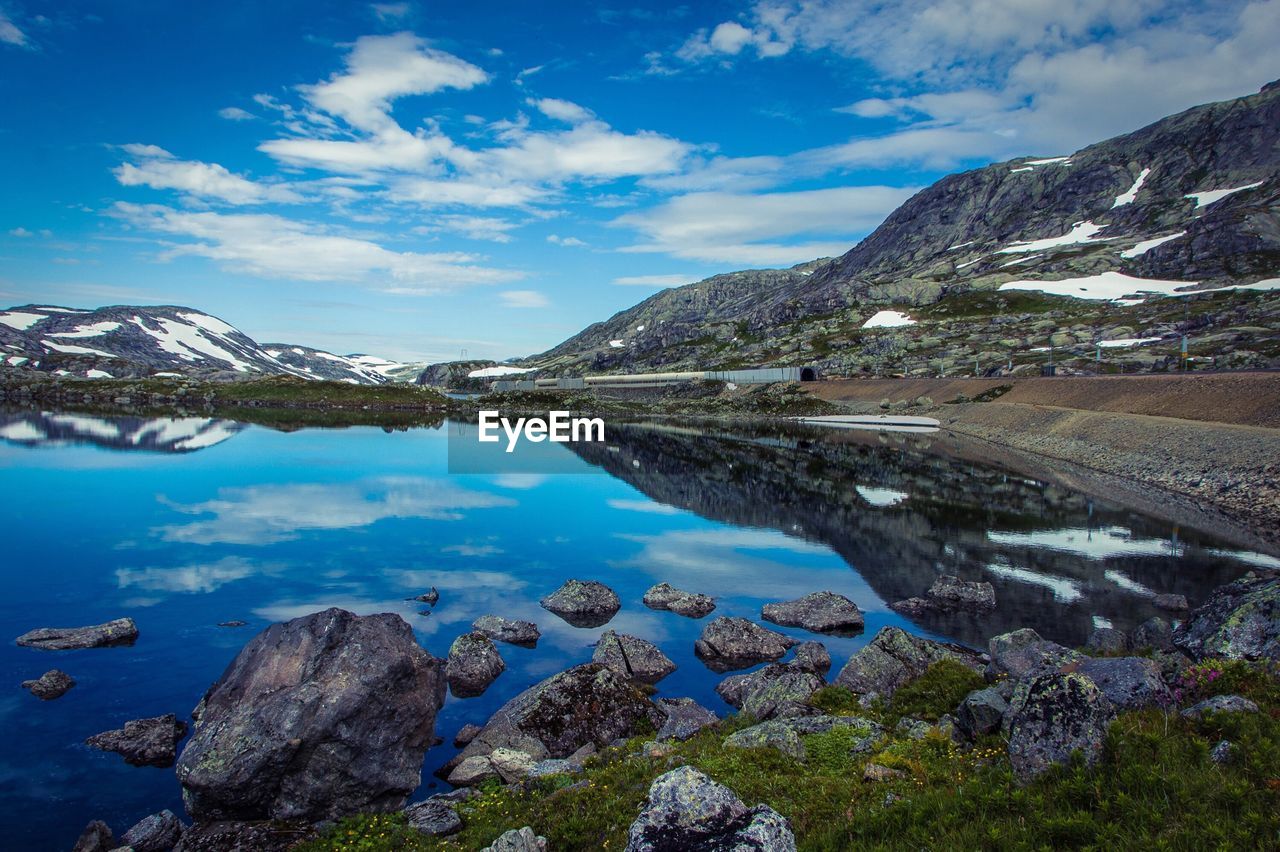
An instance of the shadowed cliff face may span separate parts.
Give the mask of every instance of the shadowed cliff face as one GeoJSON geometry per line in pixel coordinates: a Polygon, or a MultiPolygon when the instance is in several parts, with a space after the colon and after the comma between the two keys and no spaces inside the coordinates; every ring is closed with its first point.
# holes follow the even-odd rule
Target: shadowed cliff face
{"type": "Polygon", "coordinates": [[[1083,644],[1098,617],[1126,630],[1161,612],[1150,604],[1155,593],[1180,593],[1195,606],[1213,588],[1248,571],[1250,554],[1228,551],[1209,538],[1060,487],[931,452],[932,436],[875,434],[841,435],[838,442],[816,435],[759,434],[744,438],[651,426],[613,426],[608,444],[573,444],[574,452],[659,501],[734,525],[770,528],[832,548],[864,579],[886,604],[923,593],[941,573],[994,583],[998,607],[989,614],[937,613],[916,619],[921,627],[982,647],[991,635],[1030,626],[1046,637],[1071,645],[1083,644]]]}

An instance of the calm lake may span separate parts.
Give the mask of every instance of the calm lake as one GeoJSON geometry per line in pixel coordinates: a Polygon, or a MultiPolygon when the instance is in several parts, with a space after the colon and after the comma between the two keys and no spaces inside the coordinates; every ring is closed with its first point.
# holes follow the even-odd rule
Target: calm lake
{"type": "Polygon", "coordinates": [[[866,614],[866,632],[855,638],[822,637],[783,627],[784,632],[826,642],[837,672],[851,653],[888,624],[981,647],[992,634],[1027,625],[1064,644],[1081,645],[1095,624],[1129,628],[1158,613],[1149,602],[1154,593],[1181,592],[1195,605],[1213,588],[1259,565],[1280,566],[1280,560],[1066,489],[939,451],[932,436],[836,432],[731,431],[664,425],[609,426],[607,445],[554,446],[561,473],[448,474],[448,425],[396,431],[370,427],[282,431],[219,420],[115,418],[20,412],[0,415],[5,563],[0,588],[0,622],[8,632],[0,657],[6,688],[0,694],[0,802],[9,848],[67,850],[89,819],[103,819],[118,833],[162,807],[182,813],[180,790],[171,769],[137,768],[81,744],[86,737],[138,718],[173,712],[184,718],[245,642],[266,625],[336,605],[359,613],[400,612],[437,657],[478,616],[489,613],[538,622],[543,636],[535,650],[499,644],[508,669],[481,698],[447,700],[435,727],[446,743],[427,752],[421,797],[445,785],[430,774],[453,755],[452,736],[464,723],[483,723],[500,704],[542,678],[589,659],[594,641],[607,627],[655,641],[680,669],[657,685],[662,696],[691,696],[722,714],[730,709],[712,691],[719,679],[692,654],[703,622],[643,607],[643,591],[659,581],[717,597],[716,613],[759,619],[761,604],[827,589],[849,596],[866,614]],[[941,572],[994,583],[998,608],[987,616],[951,615],[913,623],[887,609],[891,601],[921,594],[941,572]],[[34,627],[90,625],[126,615],[136,619],[141,639],[132,647],[62,652],[18,648],[11,639],[34,627]],[[603,581],[618,591],[624,607],[606,627],[576,629],[538,606],[537,599],[573,577],[603,581]],[[55,666],[69,672],[78,685],[58,701],[41,702],[17,685],[55,666]],[[427,614],[410,597],[437,586],[441,601],[427,614]]]}

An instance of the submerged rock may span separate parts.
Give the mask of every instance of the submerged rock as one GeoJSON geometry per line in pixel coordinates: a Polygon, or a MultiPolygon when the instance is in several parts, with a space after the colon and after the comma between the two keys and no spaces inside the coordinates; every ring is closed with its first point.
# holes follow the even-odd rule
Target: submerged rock
{"type": "Polygon", "coordinates": [[[1115,716],[1115,708],[1095,683],[1087,677],[1076,673],[1050,673],[1038,676],[1019,686],[1011,703],[1008,751],[1014,774],[1021,782],[1026,783],[1052,766],[1067,763],[1074,752],[1081,752],[1087,764],[1092,765],[1101,757],[1107,728],[1115,716]]]}
{"type": "Polygon", "coordinates": [[[48,701],[59,698],[76,685],[74,680],[64,672],[56,668],[45,673],[38,679],[23,681],[21,686],[40,699],[48,701]]]}
{"type": "Polygon", "coordinates": [[[787,650],[798,644],[798,640],[763,627],[746,619],[722,616],[705,625],[700,637],[695,643],[695,653],[713,671],[727,671],[744,668],[762,662],[776,660],[784,656],[787,650]]]}
{"type": "Polygon", "coordinates": [[[716,605],[713,598],[707,595],[679,590],[664,582],[655,585],[648,589],[643,598],[644,605],[654,610],[669,610],[685,617],[698,618],[706,616],[715,609],[716,605]]]}
{"type": "Polygon", "coordinates": [[[689,739],[705,727],[720,721],[715,713],[699,704],[691,698],[660,698],[657,702],[659,709],[666,714],[666,718],[654,738],[659,741],[677,740],[682,741],[689,739]]]}
{"type": "Polygon", "coordinates": [[[134,621],[127,617],[110,621],[102,624],[75,628],[40,628],[29,631],[16,639],[16,643],[20,646],[37,648],[47,650],[69,650],[130,645],[135,642],[139,634],[134,621]]]}
{"type": "Polygon", "coordinates": [[[794,836],[786,819],[765,805],[750,809],[731,791],[692,767],[684,766],[661,775],[652,782],[644,809],[629,829],[627,852],[663,852],[686,849],[749,850],[768,850],[772,852],[793,852],[796,848],[794,836]]]}
{"type": "Polygon", "coordinates": [[[229,621],[221,622],[216,626],[227,628],[236,628],[246,626],[247,622],[240,620],[231,620],[229,621]]]}
{"type": "Polygon", "coordinates": [[[1181,624],[1172,637],[1175,644],[1194,659],[1213,657],[1252,660],[1280,660],[1280,577],[1252,574],[1219,588],[1181,624]]]}
{"type": "Polygon", "coordinates": [[[801,761],[806,760],[806,750],[797,732],[781,721],[766,721],[761,723],[735,732],[724,740],[723,745],[729,748],[772,748],[801,761]]]}
{"type": "Polygon", "coordinates": [[[185,828],[173,812],[167,809],[145,818],[130,828],[121,838],[121,845],[132,848],[133,852],[170,852],[179,842],[185,828]]]}
{"type": "Polygon", "coordinates": [[[82,832],[71,852],[109,852],[116,849],[120,845],[116,842],[113,832],[105,823],[99,820],[94,820],[88,824],[82,832]]]}
{"type": "Polygon", "coordinates": [[[548,843],[545,838],[537,835],[530,827],[526,826],[516,830],[510,830],[502,834],[489,846],[484,848],[480,852],[545,852],[548,843]]]}
{"type": "Polygon", "coordinates": [[[763,605],[762,618],[767,621],[784,626],[800,627],[813,632],[827,633],[856,634],[864,629],[864,618],[857,606],[846,597],[829,591],[823,591],[810,594],[795,600],[763,605]]]}
{"type": "Polygon", "coordinates": [[[483,634],[491,639],[521,646],[534,647],[541,636],[537,625],[532,622],[508,619],[493,615],[486,615],[478,618],[472,623],[472,630],[483,634]]]}
{"type": "Polygon", "coordinates": [[[528,753],[534,760],[569,757],[585,746],[604,747],[618,739],[633,736],[646,729],[655,730],[663,723],[665,716],[634,682],[596,662],[576,666],[534,685],[513,698],[496,711],[476,737],[440,771],[452,781],[452,771],[470,757],[486,757],[500,747],[528,753]]]}
{"type": "Polygon", "coordinates": [[[601,635],[592,657],[593,662],[605,665],[624,676],[648,683],[656,683],[676,670],[676,665],[654,644],[640,638],[607,630],[601,635]]]}
{"type": "Polygon", "coordinates": [[[539,604],[575,627],[597,627],[606,624],[621,608],[620,600],[615,592],[607,586],[597,581],[582,581],[570,578],[555,592],[542,598],[539,604]]]}
{"type": "Polygon", "coordinates": [[[870,643],[854,654],[837,676],[835,683],[846,688],[867,700],[878,696],[887,700],[896,690],[918,678],[933,664],[943,660],[953,660],[980,673],[983,659],[978,652],[954,644],[938,642],[911,635],[896,627],[885,627],[880,630],[870,643]]]}
{"type": "Polygon", "coordinates": [[[474,632],[459,636],[451,645],[445,667],[445,674],[450,690],[456,698],[467,698],[481,695],[505,669],[505,665],[492,640],[482,633],[474,632]]]}
{"type": "Polygon", "coordinates": [[[198,821],[269,819],[320,821],[354,813],[398,811],[419,783],[424,754],[432,740],[436,713],[443,702],[445,686],[441,663],[416,644],[410,627],[400,616],[386,613],[361,617],[336,607],[269,627],[251,640],[206,694],[197,710],[195,732],[179,760],[177,772],[189,814],[198,821]]]}
{"type": "Polygon", "coordinates": [[[121,754],[129,765],[139,766],[169,767],[173,765],[176,757],[176,745],[188,731],[186,723],[178,720],[174,714],[167,714],[163,716],[129,721],[121,728],[100,733],[85,740],[85,744],[105,751],[121,754]]]}

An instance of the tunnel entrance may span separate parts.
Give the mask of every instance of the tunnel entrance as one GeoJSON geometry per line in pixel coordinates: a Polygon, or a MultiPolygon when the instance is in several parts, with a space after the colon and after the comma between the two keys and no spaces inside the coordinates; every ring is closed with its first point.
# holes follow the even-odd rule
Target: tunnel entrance
{"type": "Polygon", "coordinates": [[[800,381],[804,382],[817,381],[817,372],[815,368],[811,367],[802,367],[800,375],[800,381]]]}

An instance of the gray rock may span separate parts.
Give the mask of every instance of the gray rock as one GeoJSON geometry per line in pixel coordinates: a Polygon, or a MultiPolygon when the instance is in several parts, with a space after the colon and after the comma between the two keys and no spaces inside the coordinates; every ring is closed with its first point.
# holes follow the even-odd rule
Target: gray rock
{"type": "Polygon", "coordinates": [[[1222,740],[1216,744],[1210,753],[1210,758],[1215,764],[1222,765],[1228,764],[1234,762],[1239,748],[1228,740],[1222,740]]]}
{"type": "Polygon", "coordinates": [[[545,852],[548,843],[545,838],[537,835],[530,827],[526,826],[516,830],[510,830],[502,834],[489,846],[484,848],[481,852],[545,852]]]}
{"type": "Polygon", "coordinates": [[[1075,671],[1091,679],[1101,690],[1111,703],[1121,710],[1133,710],[1151,707],[1165,707],[1173,704],[1173,696],[1163,679],[1159,665],[1150,659],[1134,657],[1114,657],[1110,658],[1086,658],[1075,667],[1075,671]]]}
{"type": "Polygon", "coordinates": [[[197,823],[187,828],[174,852],[282,852],[317,836],[316,828],[298,823],[287,824],[260,821],[248,822],[226,821],[197,823]]]}
{"type": "Polygon", "coordinates": [[[793,666],[779,666],[753,679],[743,693],[741,709],[745,713],[759,720],[810,715],[816,715],[819,711],[808,703],[812,696],[826,685],[823,679],[812,673],[793,666]]]}
{"type": "Polygon", "coordinates": [[[445,667],[445,674],[450,690],[455,697],[466,698],[480,696],[505,669],[505,664],[492,640],[481,632],[472,632],[458,637],[451,645],[445,667]]]}
{"type": "Polygon", "coordinates": [[[95,820],[88,824],[82,832],[71,852],[106,852],[116,849],[118,845],[110,828],[103,821],[95,820]]]}
{"type": "Polygon", "coordinates": [[[1207,713],[1258,713],[1259,709],[1255,702],[1238,695],[1219,695],[1199,702],[1181,711],[1181,715],[1186,718],[1196,720],[1203,719],[1207,713]]]}
{"type": "Polygon", "coordinates": [[[686,617],[699,618],[706,616],[715,609],[714,599],[707,595],[679,590],[664,582],[655,585],[648,589],[643,598],[643,603],[650,609],[671,611],[686,617]]]}
{"type": "Polygon", "coordinates": [[[772,748],[801,761],[806,759],[806,750],[796,731],[783,722],[774,720],[765,722],[737,731],[724,740],[723,745],[729,748],[772,748]]]}
{"type": "Polygon", "coordinates": [[[852,716],[835,716],[823,714],[823,715],[787,718],[778,721],[801,735],[824,733],[838,727],[850,727],[857,728],[867,733],[883,733],[883,727],[873,720],[862,717],[852,716]]]}
{"type": "Polygon", "coordinates": [[[953,575],[942,575],[937,578],[926,593],[926,597],[942,609],[951,610],[957,609],[986,610],[994,608],[996,604],[994,589],[991,583],[982,581],[971,581],[963,580],[953,575]]]}
{"type": "Polygon", "coordinates": [[[121,728],[97,734],[85,740],[85,745],[122,755],[127,763],[134,766],[168,767],[173,765],[176,758],[176,745],[188,731],[186,723],[178,720],[174,714],[167,714],[163,716],[129,721],[121,728]]]}
{"type": "Polygon", "coordinates": [[[796,647],[792,665],[820,676],[824,675],[830,670],[832,663],[830,655],[826,648],[822,643],[814,641],[806,641],[796,647]]]}
{"type": "Polygon", "coordinates": [[[470,755],[457,763],[447,777],[448,782],[457,786],[473,786],[490,779],[500,777],[498,772],[488,755],[470,755]]]}
{"type": "Polygon", "coordinates": [[[21,686],[42,700],[53,700],[60,697],[75,686],[75,681],[63,671],[54,669],[45,673],[39,679],[23,681],[21,686]]]}
{"type": "Polygon", "coordinates": [[[487,756],[493,767],[505,783],[515,783],[527,777],[537,762],[528,752],[505,748],[496,748],[487,756]]]}
{"type": "Polygon", "coordinates": [[[676,670],[676,665],[654,644],[638,637],[618,633],[607,629],[600,637],[592,657],[593,662],[605,665],[622,675],[650,684],[658,682],[676,670]]]}
{"type": "Polygon", "coordinates": [[[188,811],[196,821],[272,819],[319,821],[358,812],[388,812],[402,808],[409,794],[419,786],[424,755],[432,740],[436,713],[443,702],[445,686],[441,662],[419,647],[408,624],[397,615],[386,613],[361,617],[335,608],[271,626],[249,641],[197,707],[195,732],[179,760],[177,772],[188,811]]]}
{"type": "Polygon", "coordinates": [[[870,643],[855,653],[841,670],[834,682],[869,700],[877,696],[887,700],[896,690],[918,678],[933,664],[942,660],[952,660],[980,672],[983,659],[979,653],[958,645],[938,642],[910,635],[896,627],[885,627],[880,630],[870,643]]]}
{"type": "Polygon", "coordinates": [[[800,627],[814,632],[853,635],[864,630],[864,618],[857,606],[846,597],[829,591],[823,591],[810,594],[795,600],[763,605],[762,618],[767,621],[784,626],[800,627]]]}
{"type": "Polygon", "coordinates": [[[1053,642],[1041,638],[1032,630],[1024,629],[995,637],[989,641],[990,662],[985,673],[990,681],[1004,674],[1014,681],[1027,679],[1044,673],[1057,670],[1066,665],[1080,662],[1085,659],[1084,655],[1053,642]]]}
{"type": "Polygon", "coordinates": [[[409,806],[403,812],[410,827],[428,836],[448,836],[456,833],[463,828],[463,823],[457,812],[454,801],[437,796],[433,796],[423,801],[409,806]]]}
{"type": "Polygon", "coordinates": [[[247,622],[240,620],[229,620],[231,621],[220,622],[216,625],[219,627],[230,628],[236,628],[246,626],[247,622]]]}
{"type": "Polygon", "coordinates": [[[589,663],[571,668],[532,686],[513,698],[496,711],[481,732],[441,770],[447,774],[468,757],[488,755],[497,748],[508,748],[528,753],[535,759],[571,757],[586,745],[603,748],[617,739],[633,736],[645,729],[655,730],[664,722],[665,715],[634,682],[599,664],[589,663]]]}
{"type": "Polygon", "coordinates": [[[883,766],[878,764],[869,763],[865,766],[862,777],[862,781],[870,783],[878,783],[899,780],[908,777],[904,771],[883,766]]]}
{"type": "Polygon", "coordinates": [[[956,709],[957,720],[962,730],[970,737],[975,739],[998,731],[1001,727],[1003,719],[1009,708],[1007,701],[997,689],[987,688],[970,692],[956,709]]]}
{"type": "Polygon", "coordinates": [[[1131,648],[1138,649],[1148,648],[1158,650],[1172,650],[1174,646],[1172,629],[1167,621],[1159,617],[1153,617],[1133,630],[1130,639],[1131,648]]]}
{"type": "Polygon", "coordinates": [[[796,846],[794,836],[787,821],[764,804],[750,810],[728,789],[692,767],[683,766],[661,775],[652,782],[645,808],[629,829],[627,852],[669,852],[673,850],[768,850],[772,852],[794,852],[796,846]]]}
{"type": "Polygon", "coordinates": [[[581,581],[570,578],[555,592],[542,598],[539,602],[541,606],[557,615],[570,624],[577,627],[598,627],[608,622],[617,613],[621,606],[618,596],[612,589],[597,581],[581,581]]]}
{"type": "Polygon", "coordinates": [[[682,741],[688,740],[702,729],[719,721],[715,713],[699,704],[691,698],[660,698],[657,702],[659,708],[666,714],[666,718],[655,737],[659,741],[677,740],[682,741]]]}
{"type": "Polygon", "coordinates": [[[439,593],[436,587],[432,586],[429,591],[412,598],[412,600],[433,606],[439,601],[439,593]]]}
{"type": "Polygon", "coordinates": [[[479,734],[482,729],[479,725],[468,723],[459,730],[454,739],[454,744],[456,748],[461,748],[468,744],[479,734]]]}
{"type": "Polygon", "coordinates": [[[1110,627],[1101,627],[1092,631],[1086,642],[1086,648],[1096,653],[1121,653],[1129,650],[1129,643],[1127,635],[1123,631],[1110,627]]]}
{"type": "Polygon", "coordinates": [[[16,643],[20,646],[37,648],[47,650],[68,650],[131,645],[135,642],[139,634],[134,621],[130,618],[120,618],[102,624],[75,628],[42,628],[31,630],[16,639],[16,643]]]}
{"type": "Polygon", "coordinates": [[[1184,595],[1167,593],[1165,594],[1157,594],[1152,600],[1152,604],[1159,609],[1175,612],[1183,612],[1189,609],[1188,601],[1184,595]]]}
{"type": "Polygon", "coordinates": [[[582,764],[568,758],[551,758],[536,762],[527,773],[527,777],[532,779],[556,775],[567,775],[580,773],[584,770],[582,764]]]}
{"type": "Polygon", "coordinates": [[[1195,659],[1214,657],[1253,660],[1280,660],[1280,577],[1251,575],[1219,588],[1180,625],[1173,638],[1178,647],[1195,659]]]}
{"type": "Polygon", "coordinates": [[[184,827],[175,814],[167,809],[145,818],[130,828],[121,838],[121,844],[130,847],[136,852],[169,852],[180,842],[184,827]]]}
{"type": "Polygon", "coordinates": [[[1092,765],[1101,757],[1107,728],[1115,715],[1115,709],[1100,689],[1088,677],[1073,673],[1049,673],[1037,676],[1019,685],[1010,708],[1009,756],[1015,776],[1024,784],[1054,765],[1066,763],[1075,751],[1081,752],[1087,764],[1092,765]]]}
{"type": "Polygon", "coordinates": [[[541,635],[536,624],[526,621],[508,619],[493,615],[486,615],[478,618],[472,623],[472,630],[483,634],[494,640],[525,647],[534,647],[541,635]]]}
{"type": "Polygon", "coordinates": [[[795,639],[763,627],[746,619],[721,616],[707,624],[695,644],[695,654],[713,671],[721,672],[744,668],[763,662],[779,659],[792,647],[799,643],[795,639]]]}
{"type": "Polygon", "coordinates": [[[911,718],[901,718],[895,727],[895,734],[900,737],[904,737],[913,740],[920,740],[925,738],[934,727],[928,723],[922,720],[911,718]]]}

